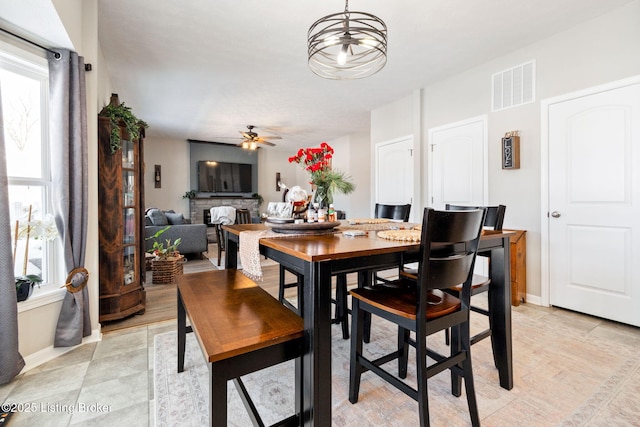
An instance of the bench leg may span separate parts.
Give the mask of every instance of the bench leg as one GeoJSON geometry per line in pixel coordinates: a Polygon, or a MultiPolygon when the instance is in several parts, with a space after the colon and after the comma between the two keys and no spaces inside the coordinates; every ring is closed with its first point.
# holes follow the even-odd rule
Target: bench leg
{"type": "Polygon", "coordinates": [[[177,330],[178,352],[178,363],[177,370],[179,373],[184,371],[185,350],[186,346],[186,312],[182,298],[179,290],[178,289],[177,298],[177,330]]]}
{"type": "Polygon", "coordinates": [[[210,417],[210,425],[213,427],[227,427],[227,377],[221,368],[214,365],[216,364],[210,364],[209,367],[211,381],[210,382],[209,393],[210,409],[209,413],[210,417]]]}
{"type": "Polygon", "coordinates": [[[304,413],[304,401],[302,391],[305,383],[304,378],[302,360],[300,356],[295,359],[295,411],[299,418],[299,425],[303,425],[303,420],[307,420],[307,416],[304,413]]]}

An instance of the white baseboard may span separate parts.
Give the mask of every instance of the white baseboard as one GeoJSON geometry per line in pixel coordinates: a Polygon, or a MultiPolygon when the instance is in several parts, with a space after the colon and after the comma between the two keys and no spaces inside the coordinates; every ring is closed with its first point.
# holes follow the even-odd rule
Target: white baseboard
{"type": "Polygon", "coordinates": [[[541,301],[542,301],[540,296],[533,295],[529,294],[526,294],[526,303],[532,304],[540,306],[542,305],[541,301]]]}
{"type": "Polygon", "coordinates": [[[24,373],[34,368],[52,360],[85,344],[89,343],[98,342],[102,340],[101,326],[99,324],[97,329],[92,330],[91,334],[83,339],[81,344],[71,347],[58,347],[56,348],[52,345],[37,352],[25,357],[25,366],[20,373],[24,373]]]}

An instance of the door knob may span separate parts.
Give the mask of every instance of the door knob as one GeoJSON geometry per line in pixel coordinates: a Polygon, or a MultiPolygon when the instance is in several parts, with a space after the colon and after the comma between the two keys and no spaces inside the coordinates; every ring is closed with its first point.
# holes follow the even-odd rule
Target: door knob
{"type": "Polygon", "coordinates": [[[561,213],[557,211],[553,211],[551,214],[552,217],[555,218],[559,218],[561,215],[561,213]]]}

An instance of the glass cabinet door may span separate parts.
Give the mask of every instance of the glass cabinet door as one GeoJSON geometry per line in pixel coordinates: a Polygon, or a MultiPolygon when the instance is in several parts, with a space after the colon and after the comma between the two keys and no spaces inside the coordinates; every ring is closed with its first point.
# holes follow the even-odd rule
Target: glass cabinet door
{"type": "Polygon", "coordinates": [[[134,145],[133,141],[121,139],[122,163],[123,169],[134,169],[134,145]]]}
{"type": "Polygon", "coordinates": [[[123,279],[124,285],[128,285],[137,282],[135,264],[136,253],[136,249],[135,245],[128,245],[124,247],[123,256],[123,279]]]}
{"type": "Polygon", "coordinates": [[[123,244],[135,244],[135,239],[136,215],[136,209],[132,208],[124,208],[123,229],[123,244]]]}
{"type": "Polygon", "coordinates": [[[135,205],[135,172],[132,170],[125,170],[122,172],[123,178],[123,207],[130,207],[135,205]]]}

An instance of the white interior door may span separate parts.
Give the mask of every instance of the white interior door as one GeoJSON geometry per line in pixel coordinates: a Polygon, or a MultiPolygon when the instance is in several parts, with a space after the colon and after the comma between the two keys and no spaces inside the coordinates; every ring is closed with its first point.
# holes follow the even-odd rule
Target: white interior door
{"type": "MultiPolygon", "coordinates": [[[[376,184],[375,203],[390,204],[395,205],[413,203],[413,194],[414,190],[413,175],[413,137],[407,137],[402,139],[376,144],[376,184]]],[[[411,214],[413,215],[415,210],[413,205],[411,214]]]]}
{"type": "MultiPolygon", "coordinates": [[[[487,116],[483,116],[431,129],[429,131],[429,153],[430,163],[429,172],[430,192],[429,196],[430,206],[437,209],[444,209],[446,204],[467,205],[485,205],[487,200],[487,154],[487,116]]],[[[477,274],[488,275],[488,265],[485,257],[478,257],[474,270],[477,274]]]]}
{"type": "Polygon", "coordinates": [[[632,84],[559,101],[548,105],[549,205],[548,233],[550,304],[622,322],[640,326],[640,210],[640,84],[632,84]]]}
{"type": "Polygon", "coordinates": [[[430,159],[429,178],[430,185],[429,205],[437,209],[443,209],[447,203],[461,205],[484,205],[487,199],[486,195],[487,171],[486,159],[487,141],[487,116],[483,116],[429,130],[430,159]]]}

